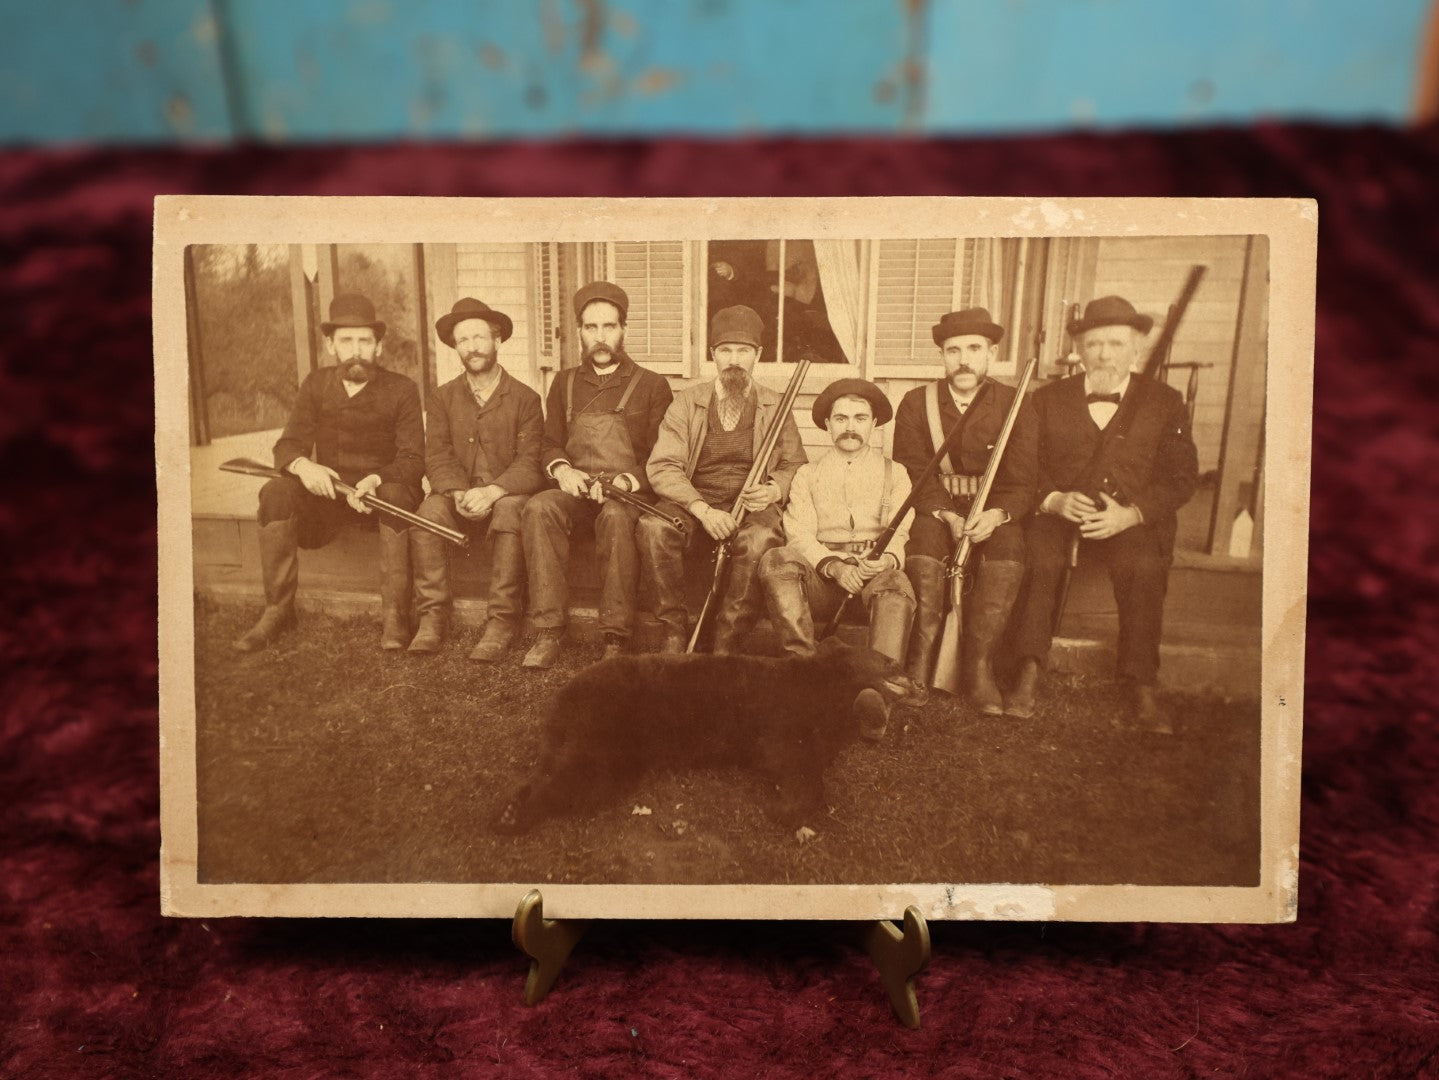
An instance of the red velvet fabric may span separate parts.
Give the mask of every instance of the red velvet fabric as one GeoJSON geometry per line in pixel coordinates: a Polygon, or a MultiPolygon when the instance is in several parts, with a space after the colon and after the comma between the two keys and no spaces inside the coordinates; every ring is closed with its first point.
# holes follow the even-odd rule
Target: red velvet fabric
{"type": "Polygon", "coordinates": [[[392,1076],[429,1066],[438,1074],[863,1075],[941,1072],[954,1076],[1433,1075],[1438,1067],[1439,761],[1432,659],[1439,649],[1434,521],[1439,314],[1439,132],[1273,126],[1254,130],[961,142],[803,141],[8,153],[0,156],[0,307],[6,314],[0,393],[6,612],[0,643],[6,672],[0,766],[0,1073],[29,1077],[392,1076]],[[149,311],[151,197],[158,192],[680,195],[964,194],[1318,196],[1322,205],[1300,916],[1296,925],[1261,927],[995,924],[934,926],[934,963],[918,982],[925,1027],[911,1033],[895,1025],[877,979],[847,927],[822,924],[610,924],[591,931],[548,1000],[532,1010],[519,1001],[525,965],[502,922],[166,920],[158,916],[155,576],[149,311]]]}

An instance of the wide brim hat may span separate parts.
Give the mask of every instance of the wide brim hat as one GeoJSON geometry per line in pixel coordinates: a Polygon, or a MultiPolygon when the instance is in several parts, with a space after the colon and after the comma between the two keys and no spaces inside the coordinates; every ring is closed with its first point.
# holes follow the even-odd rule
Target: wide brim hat
{"type": "Polygon", "coordinates": [[[604,301],[614,305],[619,310],[621,322],[626,321],[629,302],[628,295],[622,288],[608,281],[593,281],[580,288],[575,294],[573,303],[575,316],[579,319],[588,305],[596,301],[604,301]]]}
{"type": "Polygon", "coordinates": [[[996,345],[1004,335],[1004,328],[993,321],[987,309],[982,307],[977,307],[946,313],[932,328],[932,336],[935,344],[941,347],[948,338],[965,335],[977,335],[985,337],[996,345]]]}
{"type": "Polygon", "coordinates": [[[711,320],[709,342],[712,348],[724,343],[741,343],[750,345],[756,348],[760,348],[763,325],[761,317],[750,306],[736,305],[719,310],[711,320]]]}
{"type": "Polygon", "coordinates": [[[322,334],[328,337],[338,328],[368,327],[374,330],[377,341],[384,337],[387,327],[386,323],[375,318],[375,309],[370,300],[361,294],[350,293],[337,295],[330,301],[330,319],[321,323],[322,334]]]}
{"type": "Polygon", "coordinates": [[[444,344],[454,347],[454,327],[467,319],[482,319],[490,324],[495,330],[501,342],[508,340],[513,334],[513,324],[511,318],[503,313],[491,308],[480,300],[468,297],[463,297],[455,303],[450,312],[440,317],[435,324],[436,334],[444,344]]]}
{"type": "Polygon", "coordinates": [[[893,409],[886,395],[878,385],[867,380],[852,377],[838,380],[828,385],[817,397],[812,408],[812,417],[817,427],[824,428],[835,401],[842,397],[851,396],[865,399],[873,406],[876,426],[886,424],[893,418],[893,409]]]}
{"type": "Polygon", "coordinates": [[[1071,321],[1067,328],[1071,337],[1077,337],[1092,329],[1106,326],[1127,325],[1145,335],[1153,328],[1154,318],[1138,312],[1131,303],[1122,297],[1112,295],[1095,299],[1087,304],[1082,317],[1071,321]]]}

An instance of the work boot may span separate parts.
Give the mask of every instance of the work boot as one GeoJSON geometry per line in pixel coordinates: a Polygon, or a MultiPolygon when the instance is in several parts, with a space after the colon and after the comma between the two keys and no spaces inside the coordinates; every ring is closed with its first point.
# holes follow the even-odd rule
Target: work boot
{"type": "Polygon", "coordinates": [[[521,668],[540,669],[549,669],[555,665],[561,650],[561,631],[557,629],[541,629],[535,641],[522,660],[521,668]]]}
{"type": "Polygon", "coordinates": [[[605,634],[604,643],[601,660],[605,661],[617,658],[624,654],[625,644],[625,638],[615,634],[605,634]]]}
{"type": "Polygon", "coordinates": [[[979,568],[978,577],[972,596],[966,600],[964,610],[964,653],[967,664],[966,690],[971,701],[983,715],[1000,716],[1006,712],[1004,698],[995,680],[993,665],[993,654],[997,643],[1003,634],[1023,576],[1024,567],[1019,562],[986,560],[979,568]]]}
{"type": "Polygon", "coordinates": [[[289,518],[259,526],[258,535],[263,584],[266,606],[259,619],[246,633],[232,642],[232,649],[246,653],[259,650],[296,624],[295,597],[298,580],[298,533],[296,519],[289,518]]]}
{"type": "Polygon", "coordinates": [[[1026,719],[1033,717],[1035,709],[1035,700],[1040,671],[1038,661],[1032,657],[1025,657],[1021,663],[1018,678],[1014,687],[1004,698],[1003,715],[1026,719]]]}
{"type": "Polygon", "coordinates": [[[1132,714],[1134,725],[1138,730],[1152,734],[1169,735],[1175,734],[1172,723],[1166,711],[1159,705],[1155,686],[1147,683],[1134,683],[1132,687],[1132,714]]]}
{"type": "MultiPolygon", "coordinates": [[[[811,657],[815,651],[815,633],[809,601],[801,580],[783,570],[772,573],[761,573],[768,617],[778,637],[783,654],[801,657],[811,657]]],[[[768,561],[770,552],[761,563],[762,571],[768,561]]]]}
{"type": "Polygon", "coordinates": [[[404,649],[410,640],[408,613],[411,599],[410,547],[408,529],[394,529],[382,521],[378,526],[380,547],[382,624],[381,649],[391,651],[404,649]]]}
{"type": "Polygon", "coordinates": [[[443,539],[427,531],[416,528],[410,530],[410,548],[414,571],[414,591],[418,625],[408,650],[414,653],[434,653],[440,650],[445,635],[447,618],[451,603],[447,557],[443,539]]]}
{"type": "Polygon", "coordinates": [[[917,555],[906,559],[906,571],[915,590],[917,599],[907,657],[907,675],[913,687],[904,704],[919,707],[928,703],[935,655],[948,603],[948,579],[943,562],[932,557],[917,555]]]}
{"type": "Polygon", "coordinates": [[[481,662],[493,663],[502,658],[512,642],[515,635],[515,628],[508,622],[497,617],[489,617],[479,640],[469,655],[469,659],[481,662]]]}

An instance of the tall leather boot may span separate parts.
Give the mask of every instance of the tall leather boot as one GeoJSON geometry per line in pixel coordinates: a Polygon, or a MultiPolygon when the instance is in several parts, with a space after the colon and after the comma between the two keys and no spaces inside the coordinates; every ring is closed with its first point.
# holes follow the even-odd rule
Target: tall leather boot
{"type": "Polygon", "coordinates": [[[414,636],[408,643],[409,651],[415,653],[436,653],[443,643],[451,598],[445,542],[439,537],[422,529],[414,528],[410,530],[410,555],[413,563],[415,604],[417,615],[417,627],[414,636]]]}
{"type": "Polygon", "coordinates": [[[499,661],[514,639],[518,626],[524,577],[523,547],[520,534],[509,532],[492,532],[492,542],[488,617],[480,639],[469,655],[470,660],[493,663],[499,661]]]}
{"type": "Polygon", "coordinates": [[[404,649],[410,640],[409,614],[411,583],[409,529],[393,529],[382,521],[378,526],[380,548],[382,623],[381,649],[394,651],[404,649]]]}
{"type": "Polygon", "coordinates": [[[769,619],[778,637],[782,651],[788,655],[803,657],[813,656],[815,649],[815,633],[809,599],[802,583],[797,577],[782,572],[775,574],[762,575],[761,580],[769,619]]]}
{"type": "MultiPolygon", "coordinates": [[[[870,648],[896,661],[903,662],[907,654],[914,611],[914,602],[903,592],[886,590],[875,594],[870,604],[868,644],[870,648]]],[[[877,718],[881,723],[887,720],[889,702],[877,690],[861,691],[861,696],[872,694],[878,696],[882,707],[877,711],[877,718]]],[[[910,686],[898,700],[907,701],[914,691],[910,686]]],[[[855,710],[865,711],[863,703],[856,699],[855,710]]],[[[872,702],[868,710],[874,720],[876,712],[872,702]]]]}
{"type": "Polygon", "coordinates": [[[906,559],[906,572],[915,590],[917,600],[907,658],[907,674],[913,688],[903,704],[923,707],[928,702],[935,655],[949,598],[949,582],[943,562],[930,556],[916,555],[906,559]]]}
{"type": "Polygon", "coordinates": [[[1003,634],[1023,577],[1024,567],[1020,562],[987,560],[980,566],[976,585],[964,608],[963,646],[966,663],[966,689],[971,701],[984,715],[999,716],[1005,713],[1004,697],[994,679],[993,654],[997,643],[1003,634]]]}
{"type": "Polygon", "coordinates": [[[295,518],[288,518],[260,526],[258,534],[261,566],[266,606],[259,619],[244,635],[232,642],[232,649],[246,653],[257,651],[296,624],[295,597],[298,580],[298,530],[295,518]]]}

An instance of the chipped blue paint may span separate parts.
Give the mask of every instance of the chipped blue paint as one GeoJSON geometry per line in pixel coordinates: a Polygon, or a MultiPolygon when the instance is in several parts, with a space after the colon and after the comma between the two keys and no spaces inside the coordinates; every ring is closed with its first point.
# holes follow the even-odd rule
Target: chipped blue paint
{"type": "Polygon", "coordinates": [[[233,133],[217,55],[218,28],[207,0],[167,0],[161,3],[115,0],[94,0],[88,3],[46,3],[33,0],[0,0],[0,139],[12,142],[68,142],[82,140],[219,140],[233,133]]]}
{"type": "Polygon", "coordinates": [[[929,104],[923,127],[933,132],[1137,125],[1165,126],[1272,118],[1403,120],[1410,112],[1427,0],[1045,0],[1014,0],[1004,3],[933,0],[929,31],[929,104]]]}

